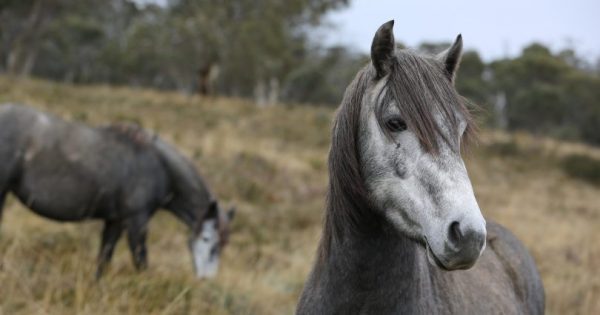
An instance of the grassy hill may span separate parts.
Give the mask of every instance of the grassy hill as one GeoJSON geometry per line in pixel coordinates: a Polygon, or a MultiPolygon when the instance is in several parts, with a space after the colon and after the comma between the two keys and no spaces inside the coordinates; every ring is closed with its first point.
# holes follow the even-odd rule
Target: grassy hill
{"type": "MultiPolygon", "coordinates": [[[[195,280],[186,243],[188,230],[168,213],[159,213],[150,223],[148,244],[150,268],[142,273],[135,273],[124,241],[119,242],[113,262],[104,279],[97,284],[93,279],[101,225],[99,221],[74,224],[57,223],[38,217],[12,198],[8,201],[0,228],[0,314],[292,314],[304,280],[310,268],[319,237],[327,180],[326,158],[329,142],[329,131],[333,110],[300,106],[260,109],[245,101],[236,99],[191,97],[173,93],[101,86],[77,87],[39,81],[17,81],[0,76],[0,102],[23,102],[65,118],[97,125],[117,121],[133,121],[157,132],[192,158],[222,201],[238,206],[231,242],[224,254],[219,277],[209,281],[195,280]]],[[[546,289],[548,314],[600,314],[600,186],[568,176],[561,168],[563,159],[576,154],[594,159],[600,158],[600,150],[577,144],[569,144],[517,134],[506,134],[483,131],[480,142],[466,160],[479,203],[485,215],[510,228],[531,250],[541,271],[546,289]]]]}

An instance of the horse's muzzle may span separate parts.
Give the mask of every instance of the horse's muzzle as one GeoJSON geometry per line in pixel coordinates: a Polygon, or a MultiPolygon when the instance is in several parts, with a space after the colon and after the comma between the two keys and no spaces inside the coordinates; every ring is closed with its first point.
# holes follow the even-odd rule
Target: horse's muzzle
{"type": "Polygon", "coordinates": [[[439,254],[435,253],[428,245],[427,252],[428,258],[430,262],[445,270],[452,270],[469,269],[474,265],[485,249],[486,241],[486,232],[485,228],[481,230],[461,227],[460,223],[456,221],[450,224],[448,231],[448,236],[444,245],[443,253],[439,254]]]}

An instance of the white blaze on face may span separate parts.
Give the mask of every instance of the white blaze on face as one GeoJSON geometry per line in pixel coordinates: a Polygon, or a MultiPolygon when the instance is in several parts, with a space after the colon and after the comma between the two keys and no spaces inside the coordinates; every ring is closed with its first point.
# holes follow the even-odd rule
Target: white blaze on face
{"type": "MultiPolygon", "coordinates": [[[[410,129],[399,131],[390,131],[389,138],[381,129],[386,128],[385,121],[402,118],[396,103],[383,104],[382,125],[378,122],[375,112],[376,105],[381,103],[385,91],[385,77],[373,87],[369,98],[365,99],[361,109],[360,142],[362,172],[373,203],[404,235],[425,242],[430,251],[447,267],[462,267],[479,256],[485,247],[486,225],[474,195],[469,178],[458,148],[453,148],[451,143],[438,139],[439,151],[435,154],[425,151],[416,134],[410,129]],[[450,238],[451,226],[456,223],[461,234],[466,236],[459,242],[450,238]]],[[[461,115],[457,115],[460,124],[455,131],[440,113],[433,113],[442,132],[450,139],[461,137],[467,124],[461,115]]]]}
{"type": "Polygon", "coordinates": [[[192,243],[191,248],[196,273],[199,278],[212,278],[217,274],[219,261],[219,236],[216,219],[210,219],[203,222],[202,232],[198,236],[192,243]]]}

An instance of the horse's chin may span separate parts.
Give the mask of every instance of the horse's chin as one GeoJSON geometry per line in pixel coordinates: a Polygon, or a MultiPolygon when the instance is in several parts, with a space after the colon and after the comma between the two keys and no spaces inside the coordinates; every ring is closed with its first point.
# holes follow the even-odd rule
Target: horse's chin
{"type": "Polygon", "coordinates": [[[426,241],[425,243],[426,251],[428,260],[430,264],[439,268],[445,271],[465,270],[469,269],[474,266],[476,260],[471,263],[462,264],[454,266],[450,266],[437,257],[436,255],[431,249],[431,248],[426,241]]]}
{"type": "Polygon", "coordinates": [[[211,279],[216,277],[218,270],[218,259],[213,260],[215,261],[207,261],[199,263],[197,261],[193,262],[195,263],[194,268],[195,266],[196,277],[199,279],[211,279]]]}
{"type": "Polygon", "coordinates": [[[450,271],[454,270],[445,266],[440,260],[433,252],[427,242],[425,242],[425,247],[427,255],[428,261],[430,264],[439,268],[446,271],[450,271]]]}

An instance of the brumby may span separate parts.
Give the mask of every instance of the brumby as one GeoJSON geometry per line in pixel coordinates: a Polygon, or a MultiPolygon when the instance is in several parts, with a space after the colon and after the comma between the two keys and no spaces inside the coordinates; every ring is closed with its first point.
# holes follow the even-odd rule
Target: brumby
{"type": "Polygon", "coordinates": [[[39,215],[59,221],[80,221],[90,219],[100,219],[105,221],[101,240],[96,277],[100,277],[111,259],[115,245],[125,230],[136,269],[144,269],[147,265],[146,240],[148,221],[159,208],[167,209],[191,229],[190,247],[196,272],[199,277],[213,277],[217,272],[220,253],[227,241],[229,233],[229,224],[235,210],[222,211],[213,195],[192,163],[168,143],[134,125],[114,125],[96,128],[77,123],[68,122],[26,106],[11,104],[0,105],[0,209],[1,220],[2,208],[7,193],[12,192],[25,205],[39,215]]]}
{"type": "Polygon", "coordinates": [[[462,41],[460,34],[449,49],[436,56],[425,56],[409,50],[396,50],[391,21],[382,25],[376,33],[371,48],[371,63],[362,69],[347,89],[333,125],[329,164],[330,183],[323,232],[315,263],[299,300],[296,314],[544,314],[544,293],[541,280],[532,257],[516,237],[498,224],[485,220],[480,211],[461,154],[461,146],[473,135],[474,123],[453,83],[461,57],[462,41]]]}

